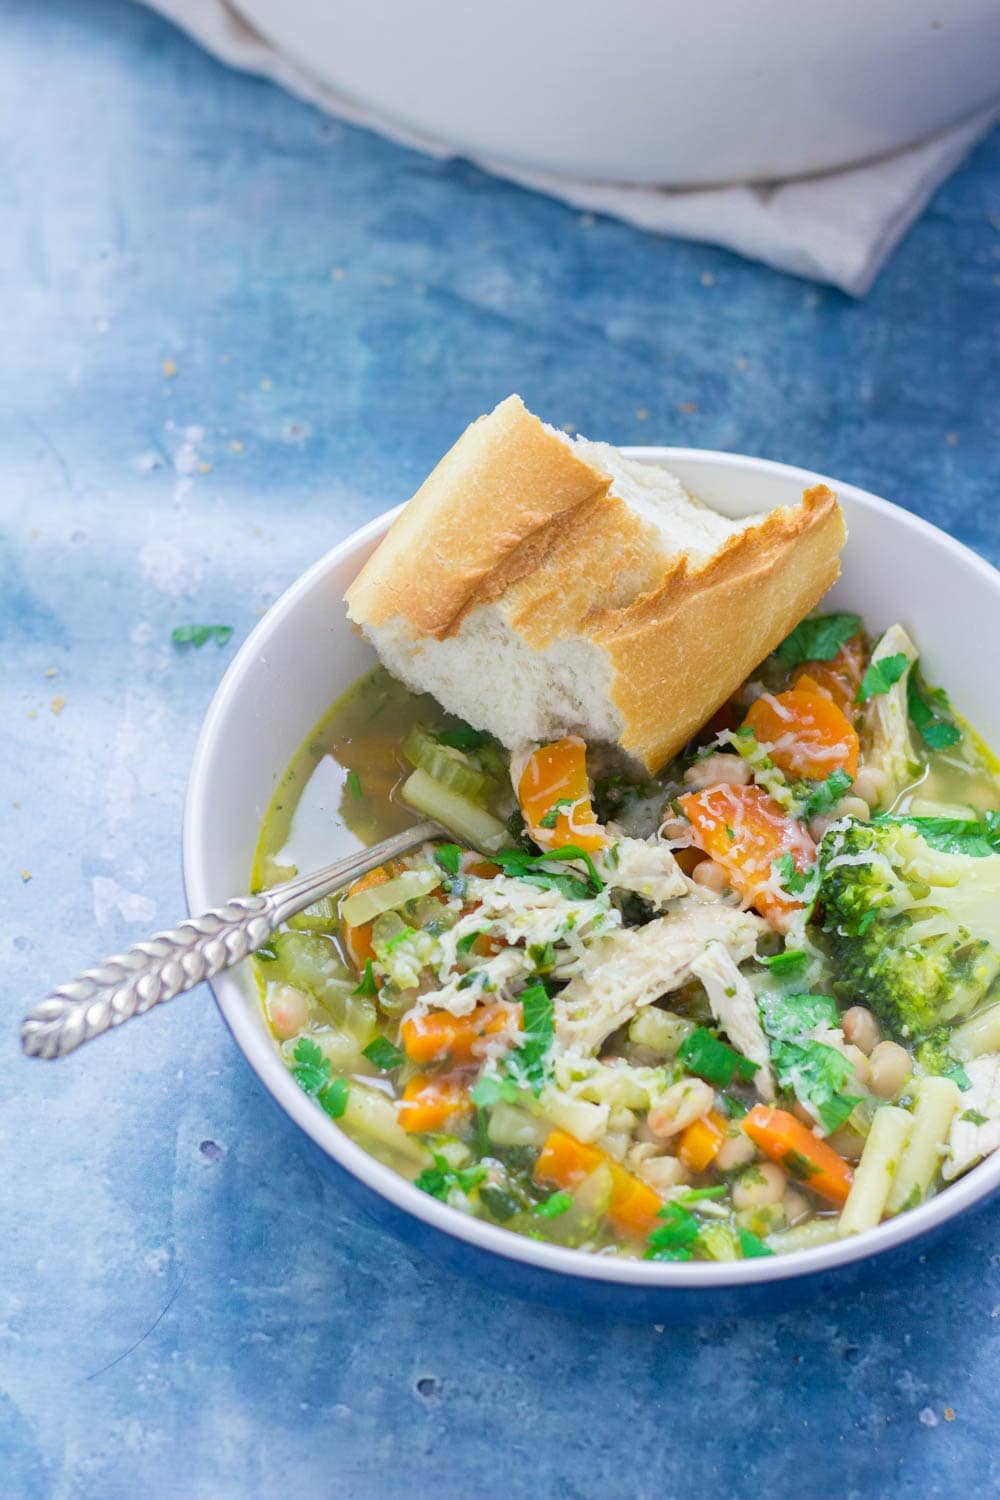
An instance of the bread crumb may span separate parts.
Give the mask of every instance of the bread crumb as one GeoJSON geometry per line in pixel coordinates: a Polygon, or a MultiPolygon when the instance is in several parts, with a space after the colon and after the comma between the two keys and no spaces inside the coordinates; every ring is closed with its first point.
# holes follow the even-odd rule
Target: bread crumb
{"type": "Polygon", "coordinates": [[[702,273],[701,272],[700,280],[701,284],[706,287],[712,287],[715,283],[715,277],[713,273],[707,271],[702,273]]]}
{"type": "Polygon", "coordinates": [[[955,1411],[952,1407],[948,1406],[943,1409],[943,1416],[945,1421],[950,1423],[954,1421],[956,1417],[955,1411]]]}
{"type": "Polygon", "coordinates": [[[32,875],[30,871],[22,868],[21,875],[22,882],[26,884],[32,879],[32,875]]]}
{"type": "Polygon", "coordinates": [[[239,453],[244,451],[244,443],[237,439],[232,439],[229,444],[230,448],[233,452],[239,453]]]}
{"type": "Polygon", "coordinates": [[[58,675],[57,668],[51,667],[46,669],[44,674],[46,678],[53,678],[58,675]]]}
{"type": "Polygon", "coordinates": [[[698,402],[681,402],[676,406],[679,413],[686,414],[696,414],[699,410],[698,402]]]}
{"type": "Polygon", "coordinates": [[[200,474],[209,474],[212,470],[212,464],[204,461],[197,464],[197,469],[200,474]]]}
{"type": "Polygon", "coordinates": [[[948,432],[946,435],[946,443],[950,446],[956,446],[958,442],[958,435],[954,432],[948,432]]]}
{"type": "Polygon", "coordinates": [[[49,707],[52,713],[57,716],[61,714],[65,707],[67,702],[66,698],[60,695],[56,695],[51,699],[49,707]]]}
{"type": "Polygon", "coordinates": [[[161,366],[163,377],[167,379],[175,378],[177,374],[177,366],[175,362],[172,358],[167,358],[162,361],[162,366],[161,366]]]}

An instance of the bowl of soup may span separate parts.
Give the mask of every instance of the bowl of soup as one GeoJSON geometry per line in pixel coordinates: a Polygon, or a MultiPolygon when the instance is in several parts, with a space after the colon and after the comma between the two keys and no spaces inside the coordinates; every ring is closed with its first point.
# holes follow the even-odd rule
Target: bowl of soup
{"type": "Polygon", "coordinates": [[[942,937],[940,909],[991,869],[1000,798],[990,744],[1000,744],[997,668],[968,642],[989,639],[1000,609],[997,571],[929,524],[857,488],[764,460],[678,449],[635,449],[630,456],[669,467],[691,493],[734,518],[798,499],[803,488],[823,481],[838,492],[849,530],[841,578],[812,620],[755,671],[718,717],[655,779],[603,759],[599,747],[547,746],[512,771],[500,746],[391,679],[347,620],[341,597],[393,519],[383,515],[324,555],[271,609],[235,657],[206,716],[191,774],[184,822],[184,880],[193,913],[324,863],[417,821],[403,788],[422,775],[457,831],[293,919],[252,961],[212,982],[219,1007],[239,1047],[322,1172],[388,1229],[454,1269],[520,1295],[614,1315],[676,1317],[755,1310],[861,1276],[990,1195],[1000,1182],[1000,1158],[991,1156],[993,1063],[1000,1049],[984,903],[963,906],[960,943],[942,937]],[[663,915],[699,923],[708,955],[658,994],[638,998],[663,915]],[[631,965],[604,1015],[592,955],[626,944],[631,965]],[[905,764],[859,765],[850,727],[864,718],[892,754],[905,741],[905,764]],[[560,1031],[577,1039],[570,1063],[550,1049],[560,1031]],[[870,908],[893,938],[872,946],[870,908]],[[739,1012],[743,1003],[762,1023],[748,1040],[739,1012]],[[934,1003],[941,1025],[930,1027],[919,1006],[934,1003]]]}

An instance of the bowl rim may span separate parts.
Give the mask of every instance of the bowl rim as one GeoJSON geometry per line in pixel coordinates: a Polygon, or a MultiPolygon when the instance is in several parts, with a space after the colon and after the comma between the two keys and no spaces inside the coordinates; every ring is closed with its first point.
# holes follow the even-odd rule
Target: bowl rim
{"type": "MultiPolygon", "coordinates": [[[[655,1262],[569,1249],[522,1236],[458,1211],[428,1195],[349,1139],[295,1083],[272,1040],[253,1026],[242,989],[232,974],[222,973],[209,982],[216,1004],[237,1046],[275,1102],[327,1157],[393,1206],[454,1240],[537,1270],[596,1282],[656,1290],[693,1291],[765,1284],[829,1272],[887,1253],[941,1226],[1000,1188],[1000,1152],[996,1152],[925,1204],[860,1235],[784,1254],[730,1262],[655,1262]]],[[[209,705],[196,742],[185,795],[182,844],[183,881],[189,913],[200,913],[210,904],[202,858],[204,813],[207,805],[209,764],[229,711],[268,640],[321,578],[360,548],[382,534],[403,507],[398,505],[369,521],[329,549],[285,590],[247,637],[227,669],[209,705]]],[[[1000,572],[982,557],[928,521],[861,488],[800,467],[741,454],[694,448],[649,445],[622,447],[623,454],[641,461],[665,463],[695,461],[726,469],[742,469],[798,481],[804,488],[823,483],[861,508],[888,513],[894,521],[978,572],[1000,599],[1000,572]]]]}

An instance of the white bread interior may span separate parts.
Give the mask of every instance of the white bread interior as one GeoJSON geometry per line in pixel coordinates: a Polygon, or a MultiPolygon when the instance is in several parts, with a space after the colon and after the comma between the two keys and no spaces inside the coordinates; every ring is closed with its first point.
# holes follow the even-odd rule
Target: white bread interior
{"type": "Polygon", "coordinates": [[[667,468],[631,461],[608,445],[568,438],[534,418],[515,395],[467,429],[412,499],[346,594],[348,611],[394,675],[512,748],[568,733],[619,746],[651,772],[662,767],[835,582],[846,529],[836,498],[822,485],[806,492],[800,505],[738,520],[727,519],[690,496],[667,468]]]}

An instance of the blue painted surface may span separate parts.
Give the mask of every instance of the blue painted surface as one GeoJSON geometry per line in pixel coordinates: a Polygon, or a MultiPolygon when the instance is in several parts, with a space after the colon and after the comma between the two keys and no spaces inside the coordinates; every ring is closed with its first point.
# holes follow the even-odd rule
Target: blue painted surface
{"type": "Polygon", "coordinates": [[[323,118],[266,85],[227,73],[142,9],[114,0],[0,0],[0,455],[2,693],[0,947],[4,958],[0,1207],[0,1463],[4,1493],[19,1497],[419,1497],[740,1495],[946,1496],[998,1487],[994,1397],[1000,1377],[1000,1209],[970,1219],[907,1273],[776,1318],[665,1328],[598,1323],[511,1302],[455,1278],[374,1228],[314,1174],[236,1053],[206,994],[193,995],[59,1067],[22,1063],[13,1036],[23,1005],[78,967],[180,914],[179,821],[184,781],[200,717],[234,645],[278,592],[335,539],[406,494],[467,421],[515,387],[546,417],[622,442],[673,442],[753,451],[844,476],[914,508],[1000,562],[997,480],[1000,136],[945,186],[862,305],[707,248],[666,243],[493,181],[466,165],[434,163],[323,118]],[[181,655],[168,643],[172,625],[201,620],[234,624],[234,642],[181,655]]]}

